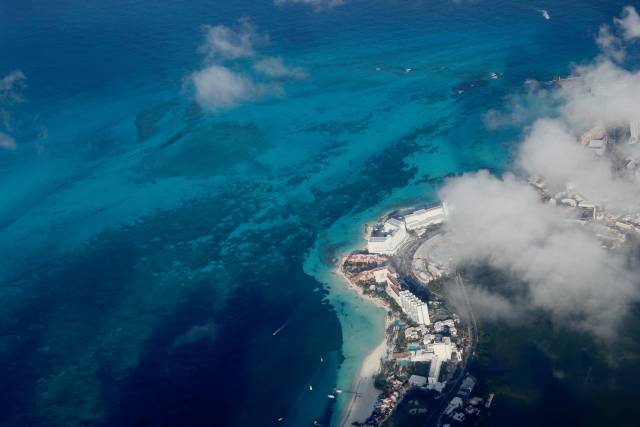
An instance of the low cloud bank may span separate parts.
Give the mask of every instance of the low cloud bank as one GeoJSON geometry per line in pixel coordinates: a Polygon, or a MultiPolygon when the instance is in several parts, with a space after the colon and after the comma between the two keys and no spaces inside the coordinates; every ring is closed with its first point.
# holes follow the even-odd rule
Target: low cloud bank
{"type": "Polygon", "coordinates": [[[312,7],[315,11],[319,11],[332,8],[346,4],[346,0],[274,0],[274,4],[278,6],[289,5],[304,5],[312,7]]]}
{"type": "Polygon", "coordinates": [[[520,147],[517,159],[517,166],[528,175],[544,177],[548,189],[554,193],[563,191],[569,183],[588,200],[606,206],[610,209],[640,210],[640,187],[634,175],[613,174],[614,166],[608,157],[597,157],[589,150],[578,143],[578,138],[565,123],[559,120],[541,119],[535,123],[520,147]]]}
{"type": "Polygon", "coordinates": [[[199,48],[205,58],[205,64],[203,68],[190,74],[186,82],[194,89],[196,100],[201,107],[210,112],[218,112],[235,107],[241,103],[268,96],[280,96],[284,94],[283,80],[300,80],[306,78],[306,71],[299,67],[289,67],[280,57],[260,56],[257,49],[269,43],[269,36],[259,32],[249,19],[243,17],[232,27],[223,25],[205,26],[205,43],[199,48]],[[248,71],[237,71],[244,68],[248,71]]]}
{"type": "MultiPolygon", "coordinates": [[[[447,230],[448,253],[456,253],[454,264],[485,264],[518,278],[511,285],[513,292],[497,293],[487,289],[473,288],[469,290],[476,313],[488,318],[513,320],[532,311],[545,310],[561,325],[593,333],[602,338],[614,336],[616,328],[640,298],[638,268],[623,249],[606,250],[591,226],[571,221],[570,211],[543,202],[533,188],[512,174],[497,178],[484,171],[450,180],[441,191],[441,198],[450,208],[447,230]]],[[[490,112],[484,117],[488,128],[530,124],[516,156],[515,168],[517,173],[543,177],[549,190],[553,192],[573,187],[590,201],[613,210],[640,212],[640,184],[636,175],[615,172],[614,159],[598,157],[579,143],[580,135],[597,125],[609,128],[629,128],[629,123],[640,122],[640,72],[626,69],[623,64],[627,57],[627,47],[640,37],[640,18],[633,7],[626,7],[613,26],[602,26],[596,41],[602,52],[591,64],[576,67],[569,78],[553,86],[544,86],[529,80],[527,94],[510,97],[506,113],[490,112]]],[[[454,288],[451,293],[454,302],[464,307],[463,294],[454,288]]]]}
{"type": "MultiPolygon", "coordinates": [[[[511,319],[530,310],[544,309],[558,321],[568,326],[593,332],[602,338],[612,334],[622,317],[638,299],[640,295],[634,276],[635,272],[627,266],[624,254],[610,252],[602,247],[600,242],[588,228],[568,221],[564,210],[541,202],[539,196],[530,186],[510,174],[501,179],[480,171],[452,180],[441,190],[441,197],[449,206],[447,250],[455,254],[454,264],[486,263],[492,267],[512,274],[523,281],[513,282],[526,289],[514,289],[518,295],[525,294],[525,298],[514,301],[486,290],[473,290],[472,299],[476,314],[486,317],[511,319]]],[[[461,295],[455,290],[452,296],[459,301],[461,295]]]]}

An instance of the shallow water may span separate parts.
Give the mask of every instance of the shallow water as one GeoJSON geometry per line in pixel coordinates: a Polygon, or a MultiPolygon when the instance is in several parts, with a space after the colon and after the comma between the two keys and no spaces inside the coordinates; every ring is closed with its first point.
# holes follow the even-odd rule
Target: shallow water
{"type": "Polygon", "coordinates": [[[27,103],[12,106],[2,131],[13,134],[18,150],[0,152],[0,281],[0,375],[4,385],[0,424],[9,426],[152,425],[271,425],[282,415],[290,425],[307,425],[315,419],[330,420],[346,403],[339,399],[335,408],[324,396],[337,385],[346,387],[357,373],[360,361],[380,339],[382,312],[361,302],[331,275],[330,259],[359,244],[362,224],[393,208],[432,201],[443,178],[485,167],[499,173],[507,167],[519,130],[487,131],[481,118],[488,109],[501,107],[507,94],[521,90],[525,78],[547,80],[594,55],[593,37],[600,23],[609,21],[622,5],[609,2],[543,2],[553,19],[545,22],[531,5],[503,1],[453,2],[353,1],[343,7],[319,13],[300,7],[275,7],[269,2],[150,2],[146,0],[34,3],[9,0],[0,5],[0,76],[19,68],[28,76],[27,103]],[[262,51],[308,70],[308,80],[288,83],[284,96],[265,98],[213,116],[198,110],[183,87],[183,78],[201,65],[202,24],[234,23],[240,16],[249,16],[272,40],[262,51]],[[490,72],[502,73],[502,79],[490,80],[490,72]]]}

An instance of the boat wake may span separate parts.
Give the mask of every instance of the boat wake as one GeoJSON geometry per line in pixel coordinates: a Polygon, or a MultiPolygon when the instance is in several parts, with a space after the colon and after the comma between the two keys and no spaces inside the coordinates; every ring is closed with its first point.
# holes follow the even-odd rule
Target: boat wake
{"type": "Polygon", "coordinates": [[[272,333],[272,336],[276,336],[279,333],[290,323],[291,319],[292,318],[290,318],[283,324],[272,333]]]}

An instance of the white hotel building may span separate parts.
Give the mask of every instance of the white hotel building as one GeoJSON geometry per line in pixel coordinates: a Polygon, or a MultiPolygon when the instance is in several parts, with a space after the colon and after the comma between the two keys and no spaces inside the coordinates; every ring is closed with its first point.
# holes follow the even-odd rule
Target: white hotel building
{"type": "Polygon", "coordinates": [[[445,221],[447,214],[448,214],[446,204],[444,203],[441,205],[430,208],[418,210],[404,217],[404,221],[406,225],[406,229],[410,231],[428,227],[432,225],[440,224],[445,221]]]}
{"type": "Polygon", "coordinates": [[[404,312],[415,322],[420,325],[428,325],[431,324],[427,304],[422,301],[409,291],[403,289],[400,293],[401,306],[404,312]]]}
{"type": "Polygon", "coordinates": [[[405,240],[408,236],[404,222],[391,218],[385,222],[383,226],[380,228],[372,230],[372,234],[368,237],[367,248],[368,252],[371,253],[389,255],[393,255],[405,240]]]}

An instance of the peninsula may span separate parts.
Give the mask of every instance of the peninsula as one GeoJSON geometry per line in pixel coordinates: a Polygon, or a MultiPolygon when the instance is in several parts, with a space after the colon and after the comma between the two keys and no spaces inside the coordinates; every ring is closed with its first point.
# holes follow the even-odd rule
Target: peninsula
{"type": "Polygon", "coordinates": [[[365,225],[366,248],[354,251],[340,260],[339,273],[365,298],[387,310],[385,339],[365,360],[351,392],[351,399],[340,422],[340,427],[355,425],[372,426],[384,425],[393,416],[413,416],[423,421],[425,426],[438,425],[444,420],[461,421],[468,417],[479,417],[485,406],[490,408],[492,396],[483,397],[472,394],[476,381],[467,371],[477,343],[477,327],[470,304],[468,310],[471,315],[469,321],[463,321],[448,305],[442,290],[447,282],[464,289],[464,281],[451,267],[447,254],[435,250],[444,239],[442,226],[447,217],[447,204],[440,204],[417,209],[404,209],[387,214],[374,225],[365,225]]]}
{"type": "MultiPolygon", "coordinates": [[[[423,426],[474,425],[487,416],[494,400],[494,394],[487,391],[473,394],[477,380],[470,374],[470,366],[475,357],[478,338],[478,323],[467,289],[465,276],[448,241],[451,231],[449,206],[444,202],[418,209],[402,209],[386,214],[374,224],[365,226],[366,247],[352,252],[339,261],[339,273],[365,298],[385,308],[387,315],[385,339],[366,359],[351,392],[351,400],[340,422],[339,426],[419,425],[423,426]],[[453,288],[460,297],[456,306],[461,312],[455,314],[444,290],[453,288]]],[[[598,199],[599,192],[584,185],[580,188],[575,183],[549,184],[542,175],[515,178],[529,191],[534,190],[535,203],[549,208],[559,215],[558,227],[571,229],[576,227],[595,238],[600,246],[610,253],[629,242],[637,241],[640,230],[640,214],[632,207],[626,209],[598,199]]],[[[628,128],[595,126],[573,142],[595,167],[611,165],[616,176],[636,178],[640,170],[640,153],[636,148],[640,126],[634,121],[628,128]]]]}

